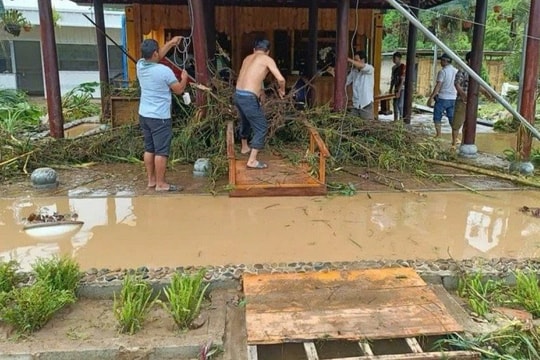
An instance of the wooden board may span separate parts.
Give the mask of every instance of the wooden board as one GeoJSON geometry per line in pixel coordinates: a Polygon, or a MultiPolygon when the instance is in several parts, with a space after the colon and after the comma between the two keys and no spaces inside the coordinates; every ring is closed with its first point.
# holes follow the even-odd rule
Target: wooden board
{"type": "Polygon", "coordinates": [[[349,340],[403,338],[425,335],[438,335],[462,331],[462,327],[449,315],[447,310],[434,293],[412,269],[404,268],[377,269],[296,274],[262,275],[244,275],[244,290],[246,298],[246,324],[249,344],[267,344],[304,341],[316,339],[345,339],[349,340]]]}
{"type": "Polygon", "coordinates": [[[112,127],[116,127],[124,125],[133,124],[137,124],[139,121],[138,111],[139,109],[139,97],[111,97],[110,100],[111,117],[112,127]]]}

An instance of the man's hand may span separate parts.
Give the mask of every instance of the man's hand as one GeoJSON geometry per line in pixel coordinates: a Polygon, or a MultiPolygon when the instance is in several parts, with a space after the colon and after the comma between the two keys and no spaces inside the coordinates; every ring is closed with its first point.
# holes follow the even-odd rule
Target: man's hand
{"type": "Polygon", "coordinates": [[[430,97],[427,101],[427,106],[429,107],[433,107],[432,104],[434,99],[432,98],[434,97],[430,97]]]}
{"type": "Polygon", "coordinates": [[[170,40],[171,43],[176,46],[180,44],[180,43],[183,38],[182,36],[176,36],[174,37],[170,40]]]}
{"type": "Polygon", "coordinates": [[[187,70],[184,69],[181,73],[181,81],[183,82],[187,82],[189,79],[189,75],[187,71],[187,70]]]}
{"type": "Polygon", "coordinates": [[[278,89],[278,94],[282,100],[285,96],[285,90],[281,89],[278,89]]]}

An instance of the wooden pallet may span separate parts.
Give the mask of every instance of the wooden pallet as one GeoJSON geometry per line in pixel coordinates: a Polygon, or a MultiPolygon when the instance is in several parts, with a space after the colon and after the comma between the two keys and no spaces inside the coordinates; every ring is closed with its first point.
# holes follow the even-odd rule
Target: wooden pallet
{"type": "MultiPolygon", "coordinates": [[[[409,353],[393,354],[379,355],[375,355],[368,341],[358,341],[359,351],[364,355],[342,358],[325,358],[325,360],[406,360],[433,360],[437,359],[444,360],[476,360],[481,358],[479,353],[471,351],[459,351],[437,352],[424,352],[416,338],[407,338],[405,339],[410,351],[409,353]]],[[[303,342],[304,351],[308,360],[319,360],[320,358],[314,342],[303,342]]],[[[258,349],[257,345],[248,345],[248,360],[258,360],[258,349]]]]}
{"type": "Polygon", "coordinates": [[[234,144],[234,127],[232,122],[227,123],[227,152],[229,167],[229,184],[231,188],[229,195],[233,197],[285,196],[318,196],[327,194],[325,171],[326,159],[330,154],[325,144],[315,128],[310,125],[305,120],[301,119],[310,135],[309,154],[319,156],[318,177],[311,177],[308,164],[294,165],[289,161],[279,158],[265,160],[269,165],[267,169],[258,170],[246,169],[247,158],[237,159],[234,144]]]}
{"type": "Polygon", "coordinates": [[[244,275],[243,282],[246,305],[246,323],[248,350],[251,359],[257,359],[257,347],[274,344],[303,343],[308,359],[319,359],[314,343],[319,340],[328,341],[342,341],[358,343],[360,356],[346,358],[347,360],[362,359],[464,359],[478,359],[477,354],[469,352],[448,352],[444,354],[424,351],[417,340],[418,337],[437,337],[463,331],[462,327],[451,315],[443,303],[431,288],[411,268],[375,269],[279,274],[244,275]],[[377,344],[395,339],[406,341],[409,351],[400,354],[384,355],[373,354],[369,341],[377,344]]]}

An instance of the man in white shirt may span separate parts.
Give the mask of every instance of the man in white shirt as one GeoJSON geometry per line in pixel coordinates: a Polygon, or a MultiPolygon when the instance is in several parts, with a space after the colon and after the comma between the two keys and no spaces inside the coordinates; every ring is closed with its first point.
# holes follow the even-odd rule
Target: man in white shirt
{"type": "Polygon", "coordinates": [[[357,115],[364,120],[374,120],[374,112],[373,108],[374,94],[374,70],[373,66],[367,63],[366,53],[363,51],[356,51],[353,59],[349,58],[348,62],[352,64],[353,68],[347,76],[346,84],[347,86],[352,84],[353,96],[353,114],[357,115]]]}
{"type": "Polygon", "coordinates": [[[450,125],[452,125],[454,116],[455,103],[457,96],[457,91],[454,83],[457,70],[456,68],[452,66],[452,60],[449,55],[444,54],[439,58],[442,68],[437,75],[437,82],[427,102],[427,106],[431,107],[434,101],[435,101],[433,117],[436,133],[435,137],[441,137],[441,123],[444,112],[448,118],[450,125]]]}

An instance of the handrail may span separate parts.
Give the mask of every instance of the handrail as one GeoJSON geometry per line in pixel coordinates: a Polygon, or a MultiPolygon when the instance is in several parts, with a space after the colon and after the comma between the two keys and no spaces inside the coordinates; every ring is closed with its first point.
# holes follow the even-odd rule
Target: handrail
{"type": "Polygon", "coordinates": [[[317,145],[318,148],[321,155],[322,156],[327,157],[325,158],[330,157],[330,153],[326,145],[320,136],[320,135],[316,128],[311,124],[304,118],[302,120],[303,123],[307,128],[314,140],[317,145]]]}

